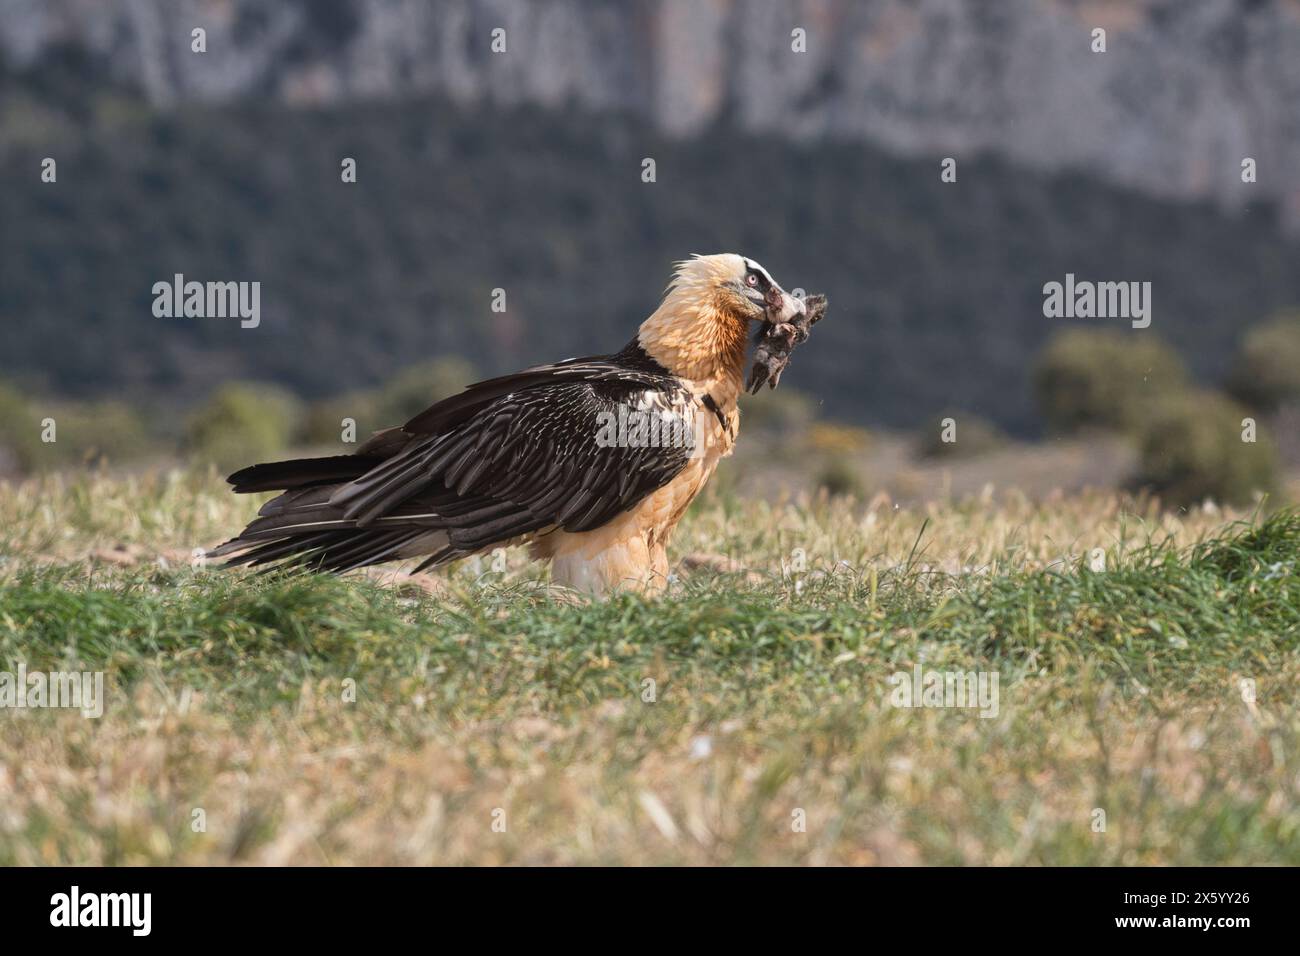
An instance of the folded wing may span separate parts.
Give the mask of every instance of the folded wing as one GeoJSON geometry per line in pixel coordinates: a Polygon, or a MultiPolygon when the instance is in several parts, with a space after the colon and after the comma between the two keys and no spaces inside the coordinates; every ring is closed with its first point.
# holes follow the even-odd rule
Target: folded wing
{"type": "Polygon", "coordinates": [[[340,572],[400,557],[428,555],[421,568],[444,563],[524,536],[556,529],[577,532],[598,528],[673,479],[687,464],[692,449],[679,438],[691,430],[701,406],[676,377],[624,353],[608,358],[572,360],[482,382],[431,407],[400,428],[379,432],[354,455],[262,464],[235,473],[229,479],[237,492],[283,490],[239,536],[211,553],[231,557],[231,564],[264,565],[274,563],[340,572]],[[609,430],[610,422],[637,420],[633,412],[657,419],[656,427],[630,435],[609,430]],[[645,442],[646,435],[671,436],[671,441],[645,442]]]}

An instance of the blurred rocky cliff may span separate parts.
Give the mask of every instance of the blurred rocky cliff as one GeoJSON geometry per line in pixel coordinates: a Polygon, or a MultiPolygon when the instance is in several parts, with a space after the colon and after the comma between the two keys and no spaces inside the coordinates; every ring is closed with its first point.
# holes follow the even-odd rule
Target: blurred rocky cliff
{"type": "Polygon", "coordinates": [[[1300,225],[1300,178],[1283,174],[1300,168],[1300,6],[1296,0],[796,0],[447,0],[0,0],[0,56],[20,70],[71,46],[102,60],[116,77],[140,88],[155,105],[268,99],[309,106],[437,93],[463,105],[531,103],[557,109],[632,111],[673,136],[692,136],[723,118],[745,130],[790,139],[825,137],[867,141],[905,155],[992,153],[1039,170],[1079,169],[1156,196],[1214,200],[1230,209],[1245,201],[1238,166],[1247,155],[1259,163],[1258,193],[1278,201],[1290,226],[1300,225]],[[190,53],[190,29],[207,30],[208,54],[190,53]],[[506,30],[507,56],[489,49],[492,29],[506,30]],[[1107,30],[1107,52],[1092,53],[1092,29],[1107,30]],[[792,55],[792,29],[806,31],[806,53],[792,55]]]}

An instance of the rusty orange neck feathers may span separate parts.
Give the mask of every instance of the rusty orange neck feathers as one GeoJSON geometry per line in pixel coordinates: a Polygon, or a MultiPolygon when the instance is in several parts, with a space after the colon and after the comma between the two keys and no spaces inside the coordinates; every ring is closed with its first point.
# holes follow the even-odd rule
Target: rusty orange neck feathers
{"type": "Polygon", "coordinates": [[[734,378],[738,384],[742,376],[747,342],[748,322],[728,306],[723,284],[728,278],[725,268],[710,256],[680,264],[661,306],[639,326],[638,340],[648,354],[673,374],[690,381],[703,382],[734,378]]]}

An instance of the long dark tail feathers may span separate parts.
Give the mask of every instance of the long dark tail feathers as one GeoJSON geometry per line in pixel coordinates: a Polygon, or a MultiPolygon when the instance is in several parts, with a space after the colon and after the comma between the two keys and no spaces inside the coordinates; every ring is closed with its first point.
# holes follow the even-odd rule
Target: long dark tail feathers
{"type": "Polygon", "coordinates": [[[344,482],[354,480],[380,463],[382,459],[357,455],[342,455],[328,457],[291,460],[258,464],[236,471],[226,479],[236,493],[247,493],[294,489],[323,484],[344,482]]]}
{"type": "Polygon", "coordinates": [[[535,530],[540,522],[518,505],[480,497],[458,498],[450,489],[396,506],[421,471],[421,459],[385,470],[383,455],[360,454],[264,463],[239,470],[226,479],[237,493],[282,491],[262,506],[257,517],[238,536],[205,553],[208,558],[225,559],[223,567],[253,566],[264,573],[314,571],[341,573],[371,565],[417,557],[423,559],[415,572],[446,564],[479,551],[497,541],[535,530]],[[366,494],[378,491],[387,514],[375,514],[366,494]]]}
{"type": "MultiPolygon", "coordinates": [[[[262,540],[240,537],[227,542],[206,553],[209,558],[227,558],[222,566],[226,568],[245,566],[259,568],[262,573],[319,571],[342,573],[401,558],[401,549],[430,533],[428,529],[407,527],[389,529],[355,528],[302,533],[262,540]]],[[[443,564],[465,553],[450,545],[438,549],[439,553],[421,564],[421,569],[443,564]]]]}

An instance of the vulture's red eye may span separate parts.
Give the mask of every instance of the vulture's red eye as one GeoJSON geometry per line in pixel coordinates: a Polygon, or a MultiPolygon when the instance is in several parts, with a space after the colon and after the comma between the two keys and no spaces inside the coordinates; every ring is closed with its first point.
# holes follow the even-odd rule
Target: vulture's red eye
{"type": "Polygon", "coordinates": [[[758,275],[755,273],[749,273],[745,280],[747,285],[751,287],[756,287],[758,284],[758,275]]]}

